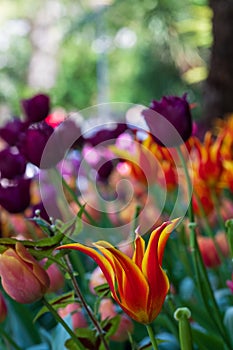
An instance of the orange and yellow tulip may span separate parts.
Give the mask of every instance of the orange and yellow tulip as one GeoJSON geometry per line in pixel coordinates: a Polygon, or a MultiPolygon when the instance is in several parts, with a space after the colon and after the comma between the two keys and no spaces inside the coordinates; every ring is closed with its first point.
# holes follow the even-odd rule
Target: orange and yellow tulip
{"type": "Polygon", "coordinates": [[[135,249],[132,259],[105,241],[99,241],[93,245],[100,251],[100,253],[93,248],[77,243],[62,246],[56,249],[71,249],[80,251],[91,257],[100,267],[109,285],[113,297],[123,310],[127,314],[133,319],[140,323],[147,324],[151,323],[157,316],[160,312],[169,288],[169,281],[165,272],[162,268],[162,262],[165,246],[168,238],[180,219],[174,219],[176,220],[165,222],[151,233],[147,247],[145,249],[145,241],[140,235],[136,234],[135,243],[135,249]]]}

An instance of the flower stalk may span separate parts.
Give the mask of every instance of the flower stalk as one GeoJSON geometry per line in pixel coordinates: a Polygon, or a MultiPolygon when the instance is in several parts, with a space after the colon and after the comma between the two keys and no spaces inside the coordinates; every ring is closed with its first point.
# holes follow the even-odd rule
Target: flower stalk
{"type": "Polygon", "coordinates": [[[67,332],[71,337],[73,341],[77,344],[80,350],[85,350],[84,346],[82,344],[79,340],[78,338],[75,334],[67,324],[60,316],[49,302],[47,301],[45,297],[43,297],[42,300],[44,304],[47,308],[48,310],[53,316],[56,321],[62,325],[67,332]]]}
{"type": "Polygon", "coordinates": [[[191,313],[189,309],[185,307],[181,308],[179,308],[175,311],[174,316],[174,317],[179,324],[179,337],[181,350],[192,350],[193,348],[192,341],[191,326],[190,328],[189,318],[191,317],[191,313]]]}
{"type": "Polygon", "coordinates": [[[98,332],[102,342],[106,350],[109,350],[109,347],[104,336],[104,333],[99,323],[95,317],[94,314],[91,309],[86,302],[84,297],[83,296],[75,277],[73,273],[73,271],[71,263],[68,256],[66,255],[64,258],[66,263],[68,272],[70,277],[76,294],[87,313],[87,314],[98,332]]]}
{"type": "Polygon", "coordinates": [[[149,324],[145,326],[147,327],[146,328],[151,341],[152,346],[154,350],[158,350],[158,347],[156,339],[154,335],[154,333],[151,325],[149,324]]]}
{"type": "Polygon", "coordinates": [[[187,166],[181,150],[178,146],[177,148],[177,152],[179,156],[185,175],[187,183],[188,188],[188,192],[190,201],[188,209],[188,213],[190,222],[189,224],[190,232],[190,247],[192,254],[193,259],[193,263],[195,271],[198,288],[204,302],[206,309],[211,318],[213,314],[213,320],[219,332],[224,339],[228,349],[232,348],[231,347],[227,334],[225,329],[220,311],[216,301],[214,295],[207,273],[205,266],[203,262],[202,258],[198,244],[195,230],[196,226],[193,208],[192,203],[192,188],[193,188],[191,180],[187,166]]]}

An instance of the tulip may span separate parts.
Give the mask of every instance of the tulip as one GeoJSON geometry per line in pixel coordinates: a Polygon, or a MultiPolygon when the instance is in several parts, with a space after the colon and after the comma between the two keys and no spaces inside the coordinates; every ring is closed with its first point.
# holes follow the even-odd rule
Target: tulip
{"type": "Polygon", "coordinates": [[[21,103],[23,109],[27,119],[30,123],[36,123],[41,121],[45,119],[48,115],[50,108],[50,100],[48,96],[43,94],[40,94],[36,95],[31,98],[22,100],[21,103]]]}
{"type": "Polygon", "coordinates": [[[153,231],[148,242],[147,248],[145,248],[145,242],[141,236],[137,234],[134,242],[135,248],[132,259],[105,241],[100,241],[94,244],[102,254],[101,254],[93,248],[77,243],[65,245],[56,249],[71,249],[80,251],[86,254],[96,261],[103,273],[109,285],[113,297],[126,314],[139,323],[148,324],[152,322],[158,315],[161,309],[169,289],[169,283],[168,278],[161,266],[165,247],[168,237],[177,224],[179,219],[175,219],[164,223],[153,231]]]}
{"type": "Polygon", "coordinates": [[[85,137],[85,142],[93,146],[94,147],[101,144],[102,143],[106,145],[107,143],[110,144],[114,142],[116,138],[128,129],[128,127],[126,123],[119,123],[113,124],[115,123],[110,123],[107,128],[103,128],[94,132],[91,137],[85,137]]]}
{"type": "Polygon", "coordinates": [[[81,305],[75,302],[68,305],[64,308],[59,309],[58,312],[61,317],[64,318],[68,315],[71,314],[72,322],[72,326],[74,330],[78,328],[87,328],[88,326],[86,319],[82,311],[81,305]]]}
{"type": "Polygon", "coordinates": [[[7,148],[1,151],[0,152],[0,172],[1,178],[13,179],[18,176],[22,176],[25,172],[26,168],[26,161],[22,155],[18,153],[14,153],[9,149],[11,148],[7,148]]]}
{"type": "Polygon", "coordinates": [[[9,248],[4,252],[0,256],[0,273],[2,285],[3,288],[8,295],[17,302],[25,304],[33,302],[40,299],[45,293],[49,286],[49,277],[45,271],[20,242],[16,242],[14,250],[13,248],[9,248]]]}
{"type": "MultiPolygon", "coordinates": [[[[59,291],[64,287],[65,283],[65,279],[63,274],[59,268],[56,263],[51,263],[46,270],[46,272],[48,275],[50,281],[49,286],[49,287],[46,292],[47,293],[55,293],[59,291]]],[[[46,258],[40,262],[40,264],[43,268],[47,262],[48,259],[46,258]]]]}
{"type": "Polygon", "coordinates": [[[53,293],[58,291],[61,290],[62,287],[64,287],[65,281],[64,276],[60,270],[55,263],[54,263],[50,265],[46,271],[49,277],[50,283],[47,293],[53,293]]]}
{"type": "Polygon", "coordinates": [[[30,189],[31,179],[28,179],[20,178],[12,184],[6,187],[1,184],[0,185],[0,205],[6,210],[11,213],[18,213],[22,212],[29,206],[30,202],[30,189]]]}
{"type": "Polygon", "coordinates": [[[1,292],[0,294],[0,323],[4,322],[5,318],[6,320],[7,312],[7,308],[5,300],[1,292]]]}
{"type": "MultiPolygon", "coordinates": [[[[123,313],[119,315],[120,319],[118,326],[115,332],[110,338],[111,340],[116,341],[122,342],[127,340],[128,338],[128,333],[132,333],[134,328],[133,322],[132,321],[128,316],[123,313]]],[[[116,306],[112,301],[113,300],[105,298],[101,300],[99,307],[99,312],[100,314],[101,320],[110,319],[118,315],[117,313],[116,306]]]]}
{"type": "Polygon", "coordinates": [[[189,105],[186,99],[186,94],[181,97],[173,96],[163,97],[161,101],[153,100],[150,105],[149,109],[144,110],[142,113],[152,135],[154,139],[159,145],[167,147],[174,147],[179,145],[188,140],[192,133],[192,119],[189,105]]]}
{"type": "Polygon", "coordinates": [[[215,237],[214,240],[210,237],[198,236],[197,239],[201,255],[204,263],[206,267],[213,268],[217,267],[221,264],[221,260],[219,254],[219,252],[222,256],[227,257],[229,254],[229,248],[226,235],[222,232],[218,232],[215,237]]]}
{"type": "Polygon", "coordinates": [[[13,120],[6,123],[6,125],[1,128],[0,129],[0,137],[11,146],[16,146],[19,141],[22,135],[28,127],[28,125],[26,122],[22,122],[20,119],[16,118],[13,119],[13,120]]]}
{"type": "Polygon", "coordinates": [[[98,265],[94,270],[91,275],[89,284],[89,288],[92,294],[96,294],[95,288],[106,283],[107,283],[106,278],[105,278],[103,273],[101,269],[100,269],[98,265]]]}
{"type": "MultiPolygon", "coordinates": [[[[26,132],[20,143],[19,148],[20,152],[24,155],[27,160],[38,167],[42,166],[41,165],[41,160],[43,152],[47,143],[53,132],[53,128],[44,122],[36,124],[29,128],[26,132]]],[[[53,150],[49,150],[54,152],[54,156],[51,154],[47,154],[45,159],[43,163],[43,168],[48,168],[54,165],[56,164],[57,160],[56,160],[55,164],[53,160],[56,154],[56,149],[54,146],[53,150]]]]}

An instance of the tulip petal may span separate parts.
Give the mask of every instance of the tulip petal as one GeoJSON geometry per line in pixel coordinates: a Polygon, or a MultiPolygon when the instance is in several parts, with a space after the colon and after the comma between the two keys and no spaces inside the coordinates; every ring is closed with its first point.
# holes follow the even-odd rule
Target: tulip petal
{"type": "Polygon", "coordinates": [[[160,311],[169,288],[169,282],[167,277],[161,266],[165,245],[170,234],[174,228],[178,220],[175,220],[171,222],[166,222],[153,231],[150,237],[144,257],[142,263],[142,270],[146,278],[147,278],[150,290],[150,296],[148,299],[147,311],[150,319],[153,320],[157,316],[160,311]]]}
{"type": "Polygon", "coordinates": [[[149,291],[149,287],[147,281],[143,275],[141,270],[129,257],[108,243],[103,241],[99,241],[95,245],[102,253],[115,264],[115,271],[117,284],[121,307],[132,317],[135,319],[137,316],[137,320],[144,319],[149,291]]]}
{"type": "MultiPolygon", "coordinates": [[[[159,233],[158,250],[158,260],[160,265],[162,265],[162,261],[165,247],[168,239],[171,233],[175,228],[181,220],[180,221],[180,217],[169,222],[165,222],[165,228],[159,233]]],[[[162,227],[162,226],[163,225],[159,226],[162,227]]]]}
{"type": "Polygon", "coordinates": [[[143,238],[138,234],[136,234],[135,244],[135,248],[134,253],[132,259],[132,260],[141,270],[142,261],[144,256],[145,250],[145,242],[143,238]]]}
{"type": "Polygon", "coordinates": [[[33,273],[34,276],[38,279],[41,284],[41,288],[45,293],[48,288],[50,283],[50,281],[49,277],[45,270],[41,267],[33,257],[27,250],[20,242],[17,242],[15,246],[15,250],[18,255],[22,260],[26,268],[33,273]]]}
{"type": "Polygon", "coordinates": [[[112,265],[107,258],[98,253],[95,249],[78,243],[73,243],[75,244],[69,244],[61,246],[56,248],[56,250],[66,249],[77,250],[82,252],[86,254],[90,257],[98,264],[104,275],[109,285],[111,292],[114,293],[115,287],[115,277],[114,270],[112,265]]]}

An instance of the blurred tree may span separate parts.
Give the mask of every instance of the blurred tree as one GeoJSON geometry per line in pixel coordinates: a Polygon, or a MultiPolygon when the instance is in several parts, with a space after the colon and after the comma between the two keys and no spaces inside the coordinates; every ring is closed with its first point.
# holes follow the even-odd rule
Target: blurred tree
{"type": "Polygon", "coordinates": [[[0,32],[0,41],[8,39],[7,50],[0,44],[0,102],[8,103],[18,113],[19,100],[41,90],[47,79],[48,71],[40,68],[40,64],[35,64],[38,52],[53,59],[55,69],[47,89],[54,105],[60,105],[69,110],[84,108],[99,102],[101,88],[99,80],[101,73],[105,86],[104,94],[110,101],[117,101],[147,104],[154,98],[159,98],[165,94],[181,94],[188,90],[190,102],[201,102],[201,83],[206,77],[206,63],[211,42],[211,13],[205,0],[146,0],[139,2],[132,0],[89,0],[85,1],[61,0],[35,0],[31,3],[20,0],[2,1],[2,13],[7,12],[7,16],[0,15],[1,28],[6,28],[7,36],[1,39],[0,32]],[[20,36],[19,28],[12,35],[11,30],[14,23],[21,23],[25,29],[20,36]],[[35,83],[34,75],[40,80],[40,84],[35,83]],[[53,33],[55,37],[55,49],[51,50],[54,44],[53,33]],[[51,9],[55,10],[50,18],[51,9]]]}
{"type": "Polygon", "coordinates": [[[209,4],[213,12],[213,43],[209,68],[209,74],[205,84],[204,95],[204,117],[209,124],[213,118],[219,117],[223,117],[226,113],[233,112],[233,47],[232,43],[233,33],[233,4],[232,0],[209,0],[209,4]]]}

